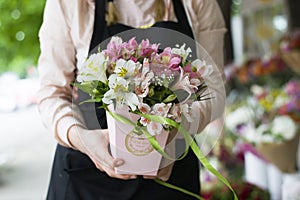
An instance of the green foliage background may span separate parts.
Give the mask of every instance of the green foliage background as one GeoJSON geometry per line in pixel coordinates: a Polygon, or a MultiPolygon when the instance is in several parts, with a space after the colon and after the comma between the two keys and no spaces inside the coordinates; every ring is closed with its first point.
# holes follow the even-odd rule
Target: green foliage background
{"type": "Polygon", "coordinates": [[[40,27],[43,19],[43,13],[45,2],[47,0],[0,0],[0,74],[6,71],[12,71],[23,77],[26,75],[26,68],[30,66],[36,66],[39,54],[39,50],[38,33],[40,27]]]}

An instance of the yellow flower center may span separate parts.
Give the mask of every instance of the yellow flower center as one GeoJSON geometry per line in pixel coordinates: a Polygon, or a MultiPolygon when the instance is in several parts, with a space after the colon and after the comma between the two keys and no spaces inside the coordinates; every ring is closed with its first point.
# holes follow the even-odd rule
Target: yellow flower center
{"type": "Polygon", "coordinates": [[[128,69],[122,68],[121,68],[120,72],[118,74],[120,77],[124,77],[128,71],[126,70],[128,69]]]}

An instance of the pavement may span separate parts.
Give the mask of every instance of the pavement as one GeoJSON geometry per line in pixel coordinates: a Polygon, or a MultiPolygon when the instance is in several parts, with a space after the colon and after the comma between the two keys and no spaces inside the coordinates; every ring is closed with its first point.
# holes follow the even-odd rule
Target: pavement
{"type": "Polygon", "coordinates": [[[53,137],[49,131],[44,127],[40,119],[36,106],[33,105],[28,107],[8,112],[0,112],[0,200],[41,200],[45,199],[50,175],[52,161],[54,156],[55,142],[53,137]]]}

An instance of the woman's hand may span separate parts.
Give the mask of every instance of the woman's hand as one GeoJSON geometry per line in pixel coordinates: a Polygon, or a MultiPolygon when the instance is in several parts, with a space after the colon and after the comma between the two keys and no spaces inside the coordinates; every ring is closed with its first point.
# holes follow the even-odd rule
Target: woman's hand
{"type": "Polygon", "coordinates": [[[136,178],[136,175],[124,175],[116,174],[113,167],[117,167],[123,165],[124,161],[121,159],[116,158],[116,159],[112,157],[108,150],[109,138],[107,129],[103,130],[88,130],[84,128],[77,126],[72,126],[69,131],[69,139],[72,145],[77,149],[83,153],[89,156],[89,157],[93,162],[98,169],[107,173],[110,177],[122,179],[127,180],[136,178]]]}

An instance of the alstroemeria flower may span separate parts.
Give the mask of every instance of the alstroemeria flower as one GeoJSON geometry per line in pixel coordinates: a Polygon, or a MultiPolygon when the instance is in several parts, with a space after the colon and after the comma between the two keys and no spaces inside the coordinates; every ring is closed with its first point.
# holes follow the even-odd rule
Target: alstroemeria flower
{"type": "Polygon", "coordinates": [[[151,109],[149,105],[144,103],[139,103],[138,106],[139,111],[143,114],[145,114],[149,113],[151,109]]]}
{"type": "Polygon", "coordinates": [[[136,63],[131,60],[127,61],[123,59],[119,59],[116,63],[115,69],[114,72],[115,73],[120,77],[127,78],[132,77],[136,74],[138,69],[139,69],[141,65],[140,63],[136,63]]]}
{"type": "Polygon", "coordinates": [[[195,90],[196,92],[197,87],[191,84],[189,78],[188,74],[184,74],[184,72],[182,68],[180,68],[180,74],[175,83],[172,87],[171,85],[171,90],[174,91],[175,94],[177,90],[178,91],[182,90],[186,92],[185,96],[178,96],[178,99],[180,99],[182,103],[189,99],[192,93],[194,93],[195,90]]]}
{"type": "Polygon", "coordinates": [[[120,108],[124,105],[128,106],[134,111],[139,103],[139,100],[137,96],[132,92],[128,91],[128,85],[127,81],[123,78],[118,76],[114,74],[109,77],[109,84],[110,90],[105,93],[103,99],[102,98],[103,103],[107,104],[111,104],[115,101],[116,102],[116,106],[120,108]]]}
{"type": "Polygon", "coordinates": [[[181,111],[182,114],[184,115],[188,122],[193,122],[195,118],[194,114],[191,108],[188,104],[182,104],[184,105],[180,105],[181,111]]]}
{"type": "Polygon", "coordinates": [[[195,59],[197,60],[195,60],[191,63],[192,67],[192,72],[196,72],[198,76],[198,77],[202,77],[205,78],[211,75],[213,71],[213,69],[212,65],[207,65],[205,61],[206,60],[195,59]]]}
{"type": "Polygon", "coordinates": [[[166,103],[158,103],[154,105],[153,105],[151,113],[152,114],[159,116],[166,117],[172,105],[172,103],[164,104],[166,103]]]}
{"type": "Polygon", "coordinates": [[[149,86],[151,83],[154,76],[154,73],[151,71],[150,71],[148,59],[144,59],[143,64],[141,68],[141,72],[138,73],[135,78],[135,92],[138,96],[143,98],[147,96],[149,91],[149,86]]]}
{"type": "Polygon", "coordinates": [[[169,47],[168,47],[164,49],[162,53],[161,53],[155,58],[159,61],[158,62],[163,64],[174,70],[179,70],[179,66],[181,62],[181,57],[179,55],[173,54],[172,53],[172,49],[169,47]]]}
{"type": "Polygon", "coordinates": [[[185,63],[188,57],[192,51],[190,47],[188,47],[185,51],[185,48],[186,44],[184,44],[179,48],[172,48],[171,53],[174,54],[178,55],[182,57],[182,62],[185,63]]]}
{"type": "Polygon", "coordinates": [[[128,60],[132,58],[133,58],[134,55],[138,45],[135,39],[136,38],[133,38],[131,39],[127,42],[125,42],[121,45],[120,50],[120,57],[126,60],[128,60]]]}
{"type": "Polygon", "coordinates": [[[160,44],[151,44],[149,40],[147,38],[146,40],[142,40],[140,44],[137,49],[137,52],[138,56],[145,57],[149,57],[153,54],[156,54],[158,50],[158,48],[160,44]]]}
{"type": "Polygon", "coordinates": [[[117,61],[120,55],[121,51],[121,49],[123,42],[121,37],[113,36],[115,37],[112,37],[110,41],[107,45],[107,48],[104,50],[103,51],[105,55],[109,56],[110,60],[112,63],[117,61]]]}
{"type": "Polygon", "coordinates": [[[147,131],[153,136],[160,134],[163,129],[163,127],[160,123],[154,122],[151,121],[147,126],[147,131]]]}
{"type": "Polygon", "coordinates": [[[174,104],[170,110],[169,115],[169,117],[178,123],[182,122],[181,121],[181,112],[180,105],[178,105],[174,104]]]}
{"type": "Polygon", "coordinates": [[[141,117],[140,122],[143,126],[148,126],[148,125],[151,121],[148,119],[144,117],[141,117]]]}
{"type": "Polygon", "coordinates": [[[98,53],[96,54],[92,54],[86,61],[83,65],[81,69],[80,67],[78,78],[77,76],[77,80],[78,82],[95,81],[93,80],[104,82],[102,83],[106,83],[107,81],[106,73],[107,65],[107,58],[102,54],[104,53],[98,53]]]}

